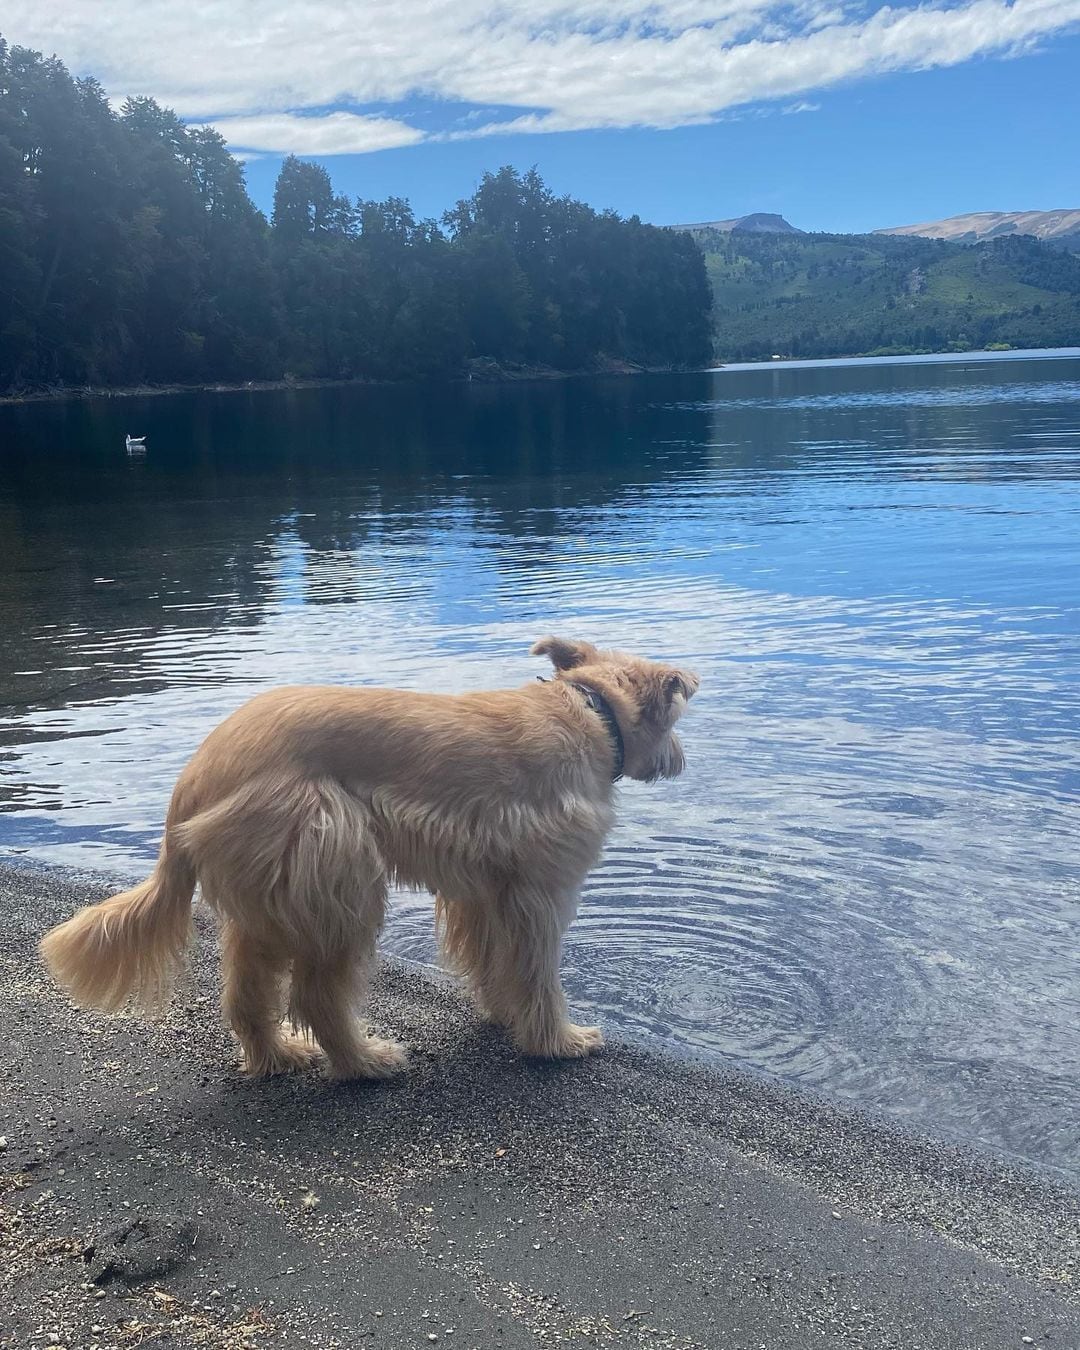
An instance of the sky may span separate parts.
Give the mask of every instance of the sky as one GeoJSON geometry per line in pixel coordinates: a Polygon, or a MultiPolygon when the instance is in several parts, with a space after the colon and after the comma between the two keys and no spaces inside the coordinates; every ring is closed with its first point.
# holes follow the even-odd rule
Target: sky
{"type": "Polygon", "coordinates": [[[96,75],[118,106],[126,95],[150,94],[193,123],[214,125],[245,160],[251,195],[267,210],[283,155],[293,153],[325,163],[339,192],[369,198],[407,196],[418,216],[436,216],[474,189],[483,172],[508,163],[538,169],[554,190],[660,224],[691,223],[769,210],[808,230],[860,231],[980,210],[1080,208],[1080,161],[1072,129],[1080,125],[1080,0],[981,0],[885,5],[832,0],[292,0],[204,0],[183,6],[162,1],[5,0],[0,32],[8,41],[58,55],[74,73],[96,75]]]}

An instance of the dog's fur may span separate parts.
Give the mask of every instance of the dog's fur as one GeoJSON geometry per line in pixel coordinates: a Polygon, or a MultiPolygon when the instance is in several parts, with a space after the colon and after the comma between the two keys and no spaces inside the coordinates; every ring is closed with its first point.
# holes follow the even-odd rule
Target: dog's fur
{"type": "Polygon", "coordinates": [[[579,891],[612,823],[614,743],[605,721],[568,680],[599,692],[613,711],[624,743],[626,776],[648,781],[680,774],[685,761],[673,727],[699,683],[694,674],[587,644],[548,637],[531,650],[551,658],[557,676],[516,690],[447,696],[364,688],[292,687],[257,696],[222,723],[197,750],[175,785],[156,869],[143,884],[81,912],[46,935],[40,947],[54,977],[81,1004],[116,1012],[131,998],[152,1009],[166,999],[189,937],[195,882],[222,920],[223,1007],[253,1075],[303,1067],[322,1049],[335,1077],[383,1077],[404,1066],[404,1047],[366,1034],[353,1017],[362,1005],[391,880],[435,891],[442,952],[450,966],[466,978],[484,1015],[508,1028],[519,1051],[545,1057],[582,1056],[603,1045],[600,1030],[570,1023],[559,977],[562,938],[575,913],[579,891]],[[291,967],[287,1013],[293,1034],[283,1031],[284,985],[291,967]]]}

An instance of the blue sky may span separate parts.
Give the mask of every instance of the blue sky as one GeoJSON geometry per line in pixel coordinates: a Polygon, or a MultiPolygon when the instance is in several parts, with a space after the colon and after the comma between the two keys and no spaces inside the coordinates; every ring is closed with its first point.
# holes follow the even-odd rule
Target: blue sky
{"type": "MultiPolygon", "coordinates": [[[[1080,208],[1080,163],[1075,128],[1080,127],[1080,37],[1065,37],[1038,52],[1010,60],[976,60],[962,66],[868,79],[806,99],[817,108],[797,113],[762,104],[714,124],[661,131],[642,129],[569,132],[423,144],[366,155],[324,158],[338,190],[365,197],[408,196],[418,215],[436,215],[470,190],[484,171],[506,163],[537,167],[555,190],[658,223],[686,223],[771,210],[807,230],[855,231],[935,219],[976,210],[1080,208]]],[[[280,158],[248,164],[249,186],[261,205],[269,206],[280,158]]]]}
{"type": "Polygon", "coordinates": [[[975,211],[1080,207],[1080,167],[1073,130],[1080,122],[1080,0],[980,0],[887,6],[826,0],[518,0],[511,7],[482,0],[204,0],[199,9],[114,0],[108,6],[7,0],[2,32],[9,40],[54,52],[78,73],[95,73],[118,102],[128,93],[152,94],[191,120],[214,124],[245,159],[252,195],[266,208],[284,152],[325,162],[339,191],[364,196],[406,195],[419,215],[435,215],[472,190],[484,170],[506,163],[537,167],[555,190],[664,224],[775,210],[805,229],[861,230],[975,211]]]}

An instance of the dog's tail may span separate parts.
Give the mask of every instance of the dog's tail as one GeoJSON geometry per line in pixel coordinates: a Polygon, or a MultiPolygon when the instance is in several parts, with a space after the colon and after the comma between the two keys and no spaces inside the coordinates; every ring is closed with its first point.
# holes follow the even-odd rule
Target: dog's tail
{"type": "Polygon", "coordinates": [[[190,936],[192,896],[196,880],[194,869],[184,854],[169,846],[167,834],[152,876],[138,886],[78,912],[74,917],[50,931],[41,942],[40,951],[53,977],[78,1004],[116,1013],[131,999],[147,1010],[158,1010],[167,1000],[190,936]]]}

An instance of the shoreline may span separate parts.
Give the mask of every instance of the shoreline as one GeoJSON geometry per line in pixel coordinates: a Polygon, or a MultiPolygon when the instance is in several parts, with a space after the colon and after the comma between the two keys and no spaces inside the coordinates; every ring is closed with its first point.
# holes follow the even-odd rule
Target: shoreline
{"type": "Polygon", "coordinates": [[[1001,349],[974,348],[967,351],[923,351],[900,354],[874,353],[807,358],[787,356],[756,361],[728,360],[698,370],[644,365],[612,358],[581,370],[563,370],[541,364],[508,366],[481,358],[470,362],[470,369],[455,377],[390,379],[352,378],[307,378],[243,381],[209,381],[190,384],[178,383],[119,386],[73,386],[0,394],[0,407],[116,399],[147,398],[191,394],[255,393],[338,388],[391,388],[433,384],[506,384],[630,375],[714,373],[723,370],[734,371],[862,363],[930,363],[942,357],[953,361],[988,358],[1001,360],[1080,355],[1079,348],[1001,349]]]}
{"type": "Polygon", "coordinates": [[[371,379],[360,377],[349,379],[248,379],[244,381],[206,381],[189,385],[174,382],[167,385],[66,386],[59,389],[30,390],[19,394],[0,394],[0,407],[33,404],[58,404],[118,398],[160,398],[177,394],[255,394],[314,389],[390,389],[435,383],[442,385],[510,385],[543,379],[586,379],[614,375],[646,375],[711,374],[721,370],[775,370],[791,367],[853,365],[860,362],[895,363],[930,363],[945,357],[955,362],[966,359],[1018,360],[1080,355],[1080,347],[1017,347],[1003,352],[975,346],[969,351],[924,351],[893,354],[866,352],[856,356],[782,356],[768,360],[726,360],[699,370],[682,370],[669,366],[642,366],[628,360],[606,360],[584,370],[559,370],[552,366],[503,366],[493,360],[476,359],[462,375],[441,378],[371,379]]]}
{"type": "Polygon", "coordinates": [[[602,361],[582,370],[564,370],[539,364],[510,366],[480,359],[470,362],[469,369],[455,377],[414,377],[398,380],[361,377],[345,378],[284,378],[276,380],[228,381],[206,381],[192,384],[176,383],[121,386],[67,386],[0,395],[0,406],[156,397],[184,394],[215,393],[254,393],[336,388],[393,388],[429,384],[499,384],[545,380],[562,380],[619,375],[680,373],[670,367],[654,367],[621,360],[602,361]]]}
{"type": "Polygon", "coordinates": [[[986,1153],[934,1140],[765,1079],[614,1043],[601,1056],[566,1065],[521,1060],[499,1033],[479,1023],[455,988],[398,963],[383,963],[372,1001],[372,1022],[409,1043],[411,1069],[389,1084],[330,1085],[315,1072],[257,1083],[243,1079],[217,1009],[216,942],[204,915],[178,999],[163,1020],[110,1019],[73,1009],[39,970],[34,944],[45,927],[115,888],[104,878],[4,860],[0,875],[8,935],[0,959],[8,1059],[0,1073],[0,1292],[11,1312],[0,1345],[115,1348],[167,1336],[171,1345],[538,1347],[543,1345],[819,1348],[837,1344],[955,1350],[1080,1345],[1080,1191],[986,1153]]]}
{"type": "Polygon", "coordinates": [[[1080,358],[1080,346],[1062,348],[1011,348],[1005,351],[986,348],[972,349],[960,352],[946,351],[915,351],[896,354],[868,353],[856,356],[841,356],[808,358],[787,356],[755,361],[730,360],[713,368],[732,372],[774,370],[780,368],[811,369],[817,367],[834,368],[864,365],[926,365],[941,364],[960,365],[968,361],[988,363],[1027,360],[1074,360],[1080,358]]]}

